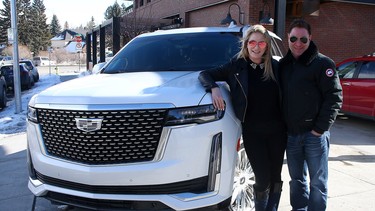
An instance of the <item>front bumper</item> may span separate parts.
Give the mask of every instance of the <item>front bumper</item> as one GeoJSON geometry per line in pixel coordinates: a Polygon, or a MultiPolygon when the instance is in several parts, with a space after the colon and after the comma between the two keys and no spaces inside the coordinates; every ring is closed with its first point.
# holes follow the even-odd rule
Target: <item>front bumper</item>
{"type": "Polygon", "coordinates": [[[125,207],[143,207],[145,203],[156,207],[166,207],[176,210],[185,210],[210,206],[221,203],[229,198],[232,194],[233,174],[236,158],[236,146],[240,133],[239,127],[230,116],[226,115],[222,120],[200,125],[189,125],[174,127],[167,127],[163,129],[164,149],[160,150],[161,154],[161,160],[141,163],[93,166],[70,162],[47,155],[43,146],[43,142],[39,125],[28,121],[28,144],[30,155],[30,165],[36,176],[30,177],[28,186],[34,195],[44,197],[53,201],[64,203],[69,202],[69,198],[77,199],[73,205],[90,208],[95,203],[97,207],[99,203],[104,206],[111,204],[121,204],[125,207]],[[216,144],[220,133],[220,145],[216,144]],[[87,202],[84,206],[83,202],[87,202]]]}

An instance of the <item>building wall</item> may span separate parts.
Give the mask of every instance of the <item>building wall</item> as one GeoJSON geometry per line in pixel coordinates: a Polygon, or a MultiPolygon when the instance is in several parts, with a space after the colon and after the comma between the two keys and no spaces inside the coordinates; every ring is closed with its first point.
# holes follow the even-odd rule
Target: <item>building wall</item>
{"type": "MultiPolygon", "coordinates": [[[[320,14],[316,17],[310,16],[305,18],[312,26],[313,41],[318,45],[320,52],[332,58],[335,62],[339,62],[345,58],[361,56],[375,52],[375,5],[369,5],[349,3],[329,2],[331,3],[324,3],[320,5],[320,14]]],[[[288,22],[285,26],[290,26],[288,22]]]]}
{"type": "MultiPolygon", "coordinates": [[[[375,5],[368,5],[353,3],[332,2],[320,3],[319,16],[308,16],[304,17],[312,26],[313,39],[322,53],[330,57],[337,62],[349,57],[363,56],[363,55],[375,52],[375,5]]],[[[138,17],[153,18],[155,23],[159,22],[163,19],[177,15],[184,20],[182,27],[215,26],[220,26],[221,20],[225,18],[228,12],[229,6],[233,3],[237,3],[244,14],[244,24],[248,24],[253,25],[259,23],[259,11],[269,8],[263,8],[263,1],[259,0],[175,0],[152,0],[148,3],[144,0],[144,6],[135,8],[138,17]]],[[[233,6],[229,8],[233,19],[239,22],[239,10],[237,6],[233,6]]],[[[274,18],[274,1],[268,0],[271,17],[274,18]]],[[[287,16],[285,26],[285,36],[292,18],[287,16]]],[[[273,26],[266,26],[266,28],[273,31],[273,26]]],[[[285,48],[288,41],[284,40],[285,48]]]]}

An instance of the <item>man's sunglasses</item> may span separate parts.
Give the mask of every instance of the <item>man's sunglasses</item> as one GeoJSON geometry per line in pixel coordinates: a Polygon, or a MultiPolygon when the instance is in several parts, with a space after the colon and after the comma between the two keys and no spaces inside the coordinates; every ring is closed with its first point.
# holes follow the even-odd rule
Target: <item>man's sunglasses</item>
{"type": "Polygon", "coordinates": [[[264,41],[262,41],[258,42],[254,40],[251,40],[248,42],[250,47],[253,48],[257,46],[258,44],[259,48],[264,49],[267,45],[268,44],[264,41]]]}
{"type": "MultiPolygon", "coordinates": [[[[300,41],[305,44],[308,42],[308,38],[306,37],[302,37],[300,38],[299,38],[300,41]]],[[[294,36],[290,37],[290,42],[293,43],[294,43],[298,40],[298,38],[294,36]]]]}

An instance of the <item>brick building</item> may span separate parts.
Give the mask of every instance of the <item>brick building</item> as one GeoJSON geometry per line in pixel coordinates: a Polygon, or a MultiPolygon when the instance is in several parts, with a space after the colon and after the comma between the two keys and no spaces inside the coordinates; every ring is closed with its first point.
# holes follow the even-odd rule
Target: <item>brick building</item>
{"type": "MultiPolygon", "coordinates": [[[[322,53],[330,57],[337,62],[349,57],[361,56],[375,52],[375,0],[335,0],[331,1],[325,0],[320,1],[316,0],[305,1],[301,0],[133,0],[133,15],[139,20],[138,23],[146,21],[151,31],[157,28],[167,29],[170,28],[187,27],[208,26],[222,26],[220,23],[226,16],[229,11],[233,19],[240,23],[253,25],[259,23],[261,10],[265,14],[269,13],[274,20],[274,25],[266,25],[268,29],[275,32],[282,38],[286,37],[286,31],[291,21],[296,17],[302,17],[308,21],[312,26],[313,39],[322,53]],[[239,20],[243,17],[243,21],[239,20]]],[[[287,47],[286,41],[284,41],[285,46],[287,47]]]]}

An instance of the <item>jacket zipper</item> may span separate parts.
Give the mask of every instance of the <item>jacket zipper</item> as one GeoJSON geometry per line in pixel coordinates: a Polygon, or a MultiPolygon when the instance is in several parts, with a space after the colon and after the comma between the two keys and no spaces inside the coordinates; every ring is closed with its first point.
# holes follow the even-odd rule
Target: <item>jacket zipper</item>
{"type": "Polygon", "coordinates": [[[248,103],[246,94],[241,83],[237,77],[237,76],[235,73],[234,75],[240,86],[245,98],[246,104],[245,103],[245,108],[243,116],[243,118],[242,122],[244,122],[246,114],[247,106],[248,103]]]}

